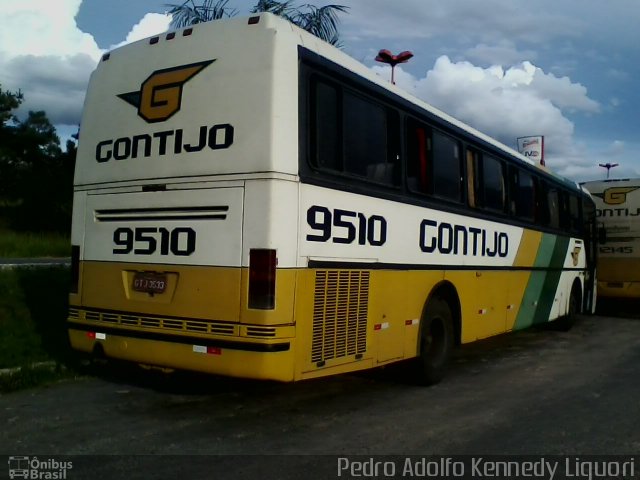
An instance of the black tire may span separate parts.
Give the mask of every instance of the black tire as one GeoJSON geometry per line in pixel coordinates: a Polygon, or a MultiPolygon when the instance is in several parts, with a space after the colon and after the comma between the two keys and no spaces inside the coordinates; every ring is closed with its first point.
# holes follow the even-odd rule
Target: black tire
{"type": "Polygon", "coordinates": [[[575,323],[576,315],[581,314],[581,300],[580,289],[575,283],[571,290],[567,315],[560,318],[555,322],[558,330],[565,332],[569,332],[575,323]]]}
{"type": "Polygon", "coordinates": [[[444,376],[450,360],[454,344],[453,318],[449,304],[438,296],[430,300],[425,310],[421,325],[419,343],[419,354],[417,360],[417,380],[420,385],[432,385],[438,383],[444,376]]]}

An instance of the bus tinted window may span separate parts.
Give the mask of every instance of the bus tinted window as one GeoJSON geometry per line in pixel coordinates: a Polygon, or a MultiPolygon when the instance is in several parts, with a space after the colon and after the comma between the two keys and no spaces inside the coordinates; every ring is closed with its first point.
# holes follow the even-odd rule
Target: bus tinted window
{"type": "Polygon", "coordinates": [[[315,152],[314,159],[317,167],[340,171],[342,170],[342,161],[339,143],[340,139],[339,134],[339,124],[338,92],[335,87],[318,81],[315,85],[314,111],[315,111],[313,143],[315,152]]]}
{"type": "Polygon", "coordinates": [[[382,107],[358,96],[345,92],[344,97],[344,148],[345,172],[369,178],[373,180],[385,181],[386,175],[386,170],[393,167],[387,165],[387,120],[386,110],[382,107]]]}
{"type": "Polygon", "coordinates": [[[410,190],[417,193],[428,194],[432,194],[432,178],[431,153],[429,149],[430,137],[430,131],[427,126],[411,119],[407,121],[407,167],[408,185],[410,190]]]}
{"type": "Polygon", "coordinates": [[[481,205],[479,195],[480,179],[478,171],[478,166],[480,161],[479,157],[480,155],[476,150],[467,149],[466,156],[467,189],[467,197],[469,206],[474,207],[478,207],[481,205]]]}
{"type": "Polygon", "coordinates": [[[563,204],[562,199],[561,193],[558,189],[554,188],[549,188],[547,195],[548,199],[549,217],[549,225],[554,228],[559,228],[561,223],[562,209],[563,204]]]}
{"type": "Polygon", "coordinates": [[[581,232],[580,212],[579,208],[580,206],[580,202],[579,198],[575,195],[571,194],[569,197],[569,219],[570,227],[573,232],[581,232]]]}
{"type": "Polygon", "coordinates": [[[504,172],[504,166],[502,162],[491,156],[482,154],[474,150],[467,149],[467,184],[468,202],[470,206],[504,212],[506,205],[506,190],[504,172]]]}
{"type": "Polygon", "coordinates": [[[548,188],[547,183],[538,179],[537,178],[535,192],[535,222],[540,225],[544,226],[548,226],[550,223],[549,200],[548,195],[548,188]]]}
{"type": "Polygon", "coordinates": [[[512,213],[518,217],[525,220],[534,220],[535,202],[534,178],[529,174],[523,171],[513,170],[511,187],[512,213]]]}
{"type": "Polygon", "coordinates": [[[390,141],[390,129],[397,128],[396,114],[385,107],[366,97],[354,94],[348,89],[341,86],[327,83],[317,79],[313,84],[314,91],[313,95],[311,137],[313,157],[312,164],[318,168],[362,178],[378,183],[399,184],[399,156],[391,150],[390,145],[396,145],[398,140],[390,141]]]}
{"type": "Polygon", "coordinates": [[[506,200],[506,193],[503,168],[503,163],[492,157],[484,154],[482,162],[483,182],[482,182],[484,197],[484,207],[498,211],[504,211],[506,200]]]}
{"type": "Polygon", "coordinates": [[[433,192],[435,196],[461,202],[462,185],[461,166],[461,156],[459,143],[453,138],[439,132],[433,130],[432,137],[433,177],[433,192]]]}

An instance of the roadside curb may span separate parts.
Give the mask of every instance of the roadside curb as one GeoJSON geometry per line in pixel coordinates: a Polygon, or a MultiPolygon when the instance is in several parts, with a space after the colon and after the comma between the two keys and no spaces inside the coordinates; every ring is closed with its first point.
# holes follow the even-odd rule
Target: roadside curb
{"type": "Polygon", "coordinates": [[[20,372],[24,369],[41,369],[53,371],[60,366],[57,362],[50,360],[52,361],[46,361],[33,363],[29,365],[25,365],[16,367],[6,368],[0,369],[0,376],[13,375],[20,372]]]}
{"type": "Polygon", "coordinates": [[[41,258],[0,258],[0,270],[4,269],[27,268],[36,268],[56,266],[62,266],[67,267],[71,265],[71,261],[70,257],[64,257],[60,258],[52,257],[43,257],[41,258]]]}

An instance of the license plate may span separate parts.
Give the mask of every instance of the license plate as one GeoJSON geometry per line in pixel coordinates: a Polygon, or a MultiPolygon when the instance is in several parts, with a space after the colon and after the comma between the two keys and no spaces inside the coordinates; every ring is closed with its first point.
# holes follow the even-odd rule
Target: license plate
{"type": "Polygon", "coordinates": [[[140,273],[135,273],[132,287],[134,291],[149,293],[162,293],[165,291],[167,283],[167,276],[164,274],[144,272],[140,273]]]}

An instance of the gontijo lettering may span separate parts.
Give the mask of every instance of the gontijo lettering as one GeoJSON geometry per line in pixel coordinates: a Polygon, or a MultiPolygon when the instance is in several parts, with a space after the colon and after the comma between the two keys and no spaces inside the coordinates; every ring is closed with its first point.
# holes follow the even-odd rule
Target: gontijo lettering
{"type": "Polygon", "coordinates": [[[97,162],[102,163],[107,162],[112,159],[119,160],[134,159],[140,157],[163,156],[169,153],[175,154],[200,152],[207,147],[212,150],[226,149],[232,145],[234,136],[234,127],[229,124],[220,124],[211,126],[201,126],[196,136],[192,133],[185,135],[184,129],[169,130],[146,134],[135,135],[131,137],[123,137],[101,141],[96,145],[95,158],[97,162]]]}
{"type": "Polygon", "coordinates": [[[490,231],[484,228],[470,227],[427,219],[423,219],[420,226],[420,247],[423,252],[459,255],[468,255],[484,257],[507,257],[509,248],[509,239],[506,232],[490,231]]]}

